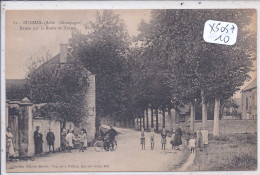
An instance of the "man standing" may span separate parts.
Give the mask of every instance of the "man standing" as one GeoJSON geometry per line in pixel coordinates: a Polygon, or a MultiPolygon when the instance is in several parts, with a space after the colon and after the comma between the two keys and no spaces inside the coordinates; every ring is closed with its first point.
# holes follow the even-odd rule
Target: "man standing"
{"type": "MultiPolygon", "coordinates": [[[[114,129],[112,125],[111,125],[109,130],[107,132],[109,139],[109,143],[113,143],[114,139],[115,141],[115,136],[117,135],[117,131],[114,129]]],[[[114,149],[114,144],[112,144],[112,149],[114,149]]]]}
{"type": "Polygon", "coordinates": [[[36,130],[34,132],[34,137],[35,151],[35,155],[37,155],[42,154],[43,150],[42,144],[43,142],[43,138],[41,137],[43,137],[42,133],[39,132],[40,128],[39,126],[36,126],[36,130]]]}
{"type": "Polygon", "coordinates": [[[51,152],[51,145],[53,149],[53,154],[54,152],[54,144],[55,138],[54,134],[51,129],[52,128],[49,128],[49,132],[48,132],[46,137],[47,143],[49,146],[49,152],[51,152]]]}

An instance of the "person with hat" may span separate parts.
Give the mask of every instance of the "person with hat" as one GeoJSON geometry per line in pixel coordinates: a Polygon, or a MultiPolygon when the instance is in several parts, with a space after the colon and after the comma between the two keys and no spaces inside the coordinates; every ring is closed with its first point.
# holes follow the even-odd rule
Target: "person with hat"
{"type": "MultiPolygon", "coordinates": [[[[110,129],[105,133],[108,134],[109,139],[109,143],[114,143],[113,142],[115,139],[116,134],[117,136],[117,132],[113,127],[113,125],[110,125],[110,129]]],[[[112,148],[114,145],[112,144],[112,148]]]]}
{"type": "Polygon", "coordinates": [[[43,150],[43,145],[42,147],[43,141],[43,136],[41,132],[40,134],[40,126],[36,126],[36,130],[34,132],[34,137],[35,151],[35,155],[37,155],[42,154],[43,150]]]}
{"type": "Polygon", "coordinates": [[[51,152],[51,146],[53,149],[53,154],[54,152],[54,146],[55,138],[54,134],[51,129],[52,128],[49,128],[49,132],[48,132],[46,137],[47,143],[48,146],[49,144],[49,152],[51,152]]]}

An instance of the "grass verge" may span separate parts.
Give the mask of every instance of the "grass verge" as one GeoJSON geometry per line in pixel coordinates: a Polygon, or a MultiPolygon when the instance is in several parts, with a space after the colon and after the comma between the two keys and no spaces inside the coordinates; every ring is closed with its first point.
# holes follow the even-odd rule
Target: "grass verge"
{"type": "Polygon", "coordinates": [[[206,149],[202,151],[196,150],[196,155],[194,165],[190,167],[188,171],[248,171],[257,169],[257,134],[255,133],[252,134],[246,133],[242,134],[222,135],[218,137],[209,136],[209,144],[206,149]]]}

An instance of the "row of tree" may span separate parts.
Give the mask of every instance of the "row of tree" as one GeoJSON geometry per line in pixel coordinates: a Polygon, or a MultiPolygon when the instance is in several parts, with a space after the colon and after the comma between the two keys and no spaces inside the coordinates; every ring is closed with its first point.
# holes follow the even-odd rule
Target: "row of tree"
{"type": "MultiPolygon", "coordinates": [[[[207,103],[214,100],[214,135],[219,135],[219,121],[220,101],[231,97],[245,81],[249,79],[248,72],[252,71],[252,62],[255,58],[256,45],[255,34],[247,28],[250,23],[253,13],[247,10],[152,10],[151,22],[147,23],[143,21],[140,25],[140,34],[138,38],[141,39],[142,45],[139,49],[139,54],[144,67],[139,70],[147,76],[146,79],[152,78],[156,82],[156,86],[151,83],[143,85],[145,89],[153,90],[153,92],[145,91],[144,97],[155,97],[150,94],[156,94],[156,100],[148,99],[152,105],[162,109],[169,108],[173,108],[178,112],[178,107],[184,104],[190,104],[191,108],[191,129],[194,130],[195,108],[194,106],[196,101],[201,102],[202,108],[202,126],[206,128],[207,112],[207,103]],[[223,21],[232,21],[238,25],[239,30],[237,42],[234,46],[218,45],[205,42],[202,37],[204,24],[208,19],[223,21]]],[[[141,80],[142,84],[145,81],[141,80]]]]}
{"type": "MultiPolygon", "coordinates": [[[[252,69],[252,63],[255,59],[256,43],[255,34],[247,27],[251,24],[251,20],[253,13],[251,10],[232,10],[152,10],[150,22],[142,20],[138,28],[139,32],[138,36],[133,37],[129,37],[124,21],[120,17],[112,11],[108,10],[97,12],[95,21],[89,23],[85,26],[89,32],[88,34],[81,34],[80,32],[74,31],[70,42],[71,54],[76,60],[80,61],[83,67],[96,75],[96,85],[97,117],[108,117],[128,123],[133,123],[135,119],[144,117],[144,112],[149,108],[153,110],[155,114],[156,120],[158,120],[158,110],[162,111],[163,115],[163,122],[165,127],[165,111],[168,110],[169,115],[171,109],[175,109],[177,116],[181,106],[190,105],[191,125],[191,130],[194,131],[195,112],[195,106],[201,103],[202,111],[202,119],[203,127],[206,127],[207,113],[207,104],[214,104],[214,135],[219,135],[219,113],[221,105],[221,101],[228,99],[242,86],[245,81],[250,79],[248,74],[252,69]],[[203,40],[203,29],[205,22],[208,20],[231,21],[239,27],[236,45],[230,46],[207,43],[203,40]]],[[[153,114],[150,119],[153,120],[153,114]]]]}

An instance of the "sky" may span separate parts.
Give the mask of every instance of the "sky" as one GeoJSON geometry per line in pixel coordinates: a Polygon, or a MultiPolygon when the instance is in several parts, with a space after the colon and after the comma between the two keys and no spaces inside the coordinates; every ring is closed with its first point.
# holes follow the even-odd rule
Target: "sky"
{"type": "MultiPolygon", "coordinates": [[[[68,43],[68,41],[71,36],[71,29],[75,27],[83,32],[85,29],[84,25],[90,21],[94,21],[96,12],[96,10],[35,10],[21,11],[15,10],[17,11],[6,11],[6,79],[21,79],[25,78],[27,70],[28,60],[30,56],[40,54],[46,50],[49,50],[52,56],[54,56],[59,53],[59,48],[61,43],[68,43]],[[35,22],[37,24],[27,24],[35,22]],[[47,23],[48,28],[46,28],[46,21],[47,23]]],[[[142,19],[149,21],[151,10],[115,10],[114,12],[119,15],[124,21],[130,37],[138,34],[138,25],[142,19]]],[[[256,31],[256,21],[255,19],[250,28],[256,31]]],[[[256,78],[256,72],[251,72],[250,75],[252,79],[256,78]]],[[[249,84],[251,81],[245,83],[243,87],[249,84]]],[[[254,63],[254,67],[256,70],[256,60],[254,63]]],[[[239,97],[239,92],[234,95],[239,97]]]]}
{"type": "MultiPolygon", "coordinates": [[[[68,43],[68,40],[71,36],[71,30],[68,30],[69,27],[75,27],[82,31],[85,29],[84,24],[95,19],[96,10],[64,10],[54,11],[46,10],[38,11],[7,11],[6,16],[6,79],[21,79],[25,78],[27,69],[28,60],[31,55],[37,55],[37,53],[42,53],[43,50],[49,50],[53,56],[59,53],[59,48],[61,43],[68,43]],[[23,24],[27,21],[39,21],[43,22],[47,21],[49,22],[48,27],[56,27],[56,30],[49,28],[46,30],[46,24],[23,24]],[[72,22],[78,23],[75,25],[61,24],[59,23],[72,22]],[[30,30],[26,30],[25,26],[26,27],[31,27],[30,30]],[[39,27],[38,30],[33,30],[34,27],[39,27]],[[63,30],[58,30],[57,27],[62,27],[63,30]],[[44,30],[41,29],[42,26],[44,30]]],[[[150,16],[150,10],[135,10],[133,13],[133,10],[118,10],[114,12],[120,15],[121,19],[125,20],[126,27],[130,36],[139,34],[137,29],[139,24],[142,19],[149,20],[150,16]]]]}

